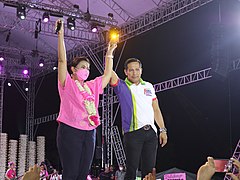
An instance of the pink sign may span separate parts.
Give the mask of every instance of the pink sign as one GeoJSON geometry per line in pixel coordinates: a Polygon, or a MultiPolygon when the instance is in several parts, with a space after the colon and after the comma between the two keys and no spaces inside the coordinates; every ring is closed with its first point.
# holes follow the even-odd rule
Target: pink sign
{"type": "Polygon", "coordinates": [[[164,176],[164,180],[186,180],[186,173],[173,173],[169,174],[165,174],[164,176]]]}

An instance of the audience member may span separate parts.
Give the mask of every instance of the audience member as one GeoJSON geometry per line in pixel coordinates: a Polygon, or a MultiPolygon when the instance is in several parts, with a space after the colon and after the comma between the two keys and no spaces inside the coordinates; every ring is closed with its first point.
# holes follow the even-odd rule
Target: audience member
{"type": "Polygon", "coordinates": [[[125,174],[126,172],[123,166],[120,165],[118,170],[116,171],[115,176],[115,180],[124,180],[125,174]]]}
{"type": "Polygon", "coordinates": [[[230,159],[233,161],[233,165],[235,165],[235,166],[238,170],[238,174],[228,173],[226,174],[232,177],[231,178],[234,180],[240,180],[240,162],[237,160],[233,158],[230,159]]]}
{"type": "Polygon", "coordinates": [[[113,165],[110,165],[109,169],[109,173],[110,179],[114,179],[113,180],[115,179],[115,174],[113,165]]]}
{"type": "Polygon", "coordinates": [[[40,178],[40,167],[36,165],[34,165],[34,166],[29,168],[29,169],[24,175],[22,180],[39,180],[40,178]]]}
{"type": "Polygon", "coordinates": [[[110,173],[109,168],[110,167],[105,167],[105,169],[103,173],[102,171],[99,175],[99,180],[111,180],[110,175],[109,171],[110,173]]]}
{"type": "MultiPolygon", "coordinates": [[[[197,175],[197,180],[211,180],[212,176],[215,174],[215,170],[214,159],[212,157],[208,157],[207,160],[207,162],[199,168],[197,175]]],[[[230,176],[231,176],[232,180],[240,180],[240,162],[237,160],[233,158],[230,159],[234,162],[233,163],[238,170],[237,173],[239,174],[227,173],[226,174],[230,176]]],[[[153,171],[147,175],[145,177],[143,180],[156,180],[156,170],[157,169],[153,168],[153,171]]]]}
{"type": "Polygon", "coordinates": [[[199,168],[197,175],[197,180],[210,180],[213,175],[214,175],[215,171],[214,159],[212,157],[208,157],[207,160],[207,162],[199,168]]]}
{"type": "Polygon", "coordinates": [[[11,180],[16,178],[16,176],[15,163],[13,162],[9,162],[8,165],[8,169],[5,174],[5,177],[7,180],[11,180]]]}
{"type": "Polygon", "coordinates": [[[43,161],[40,165],[40,174],[41,180],[47,180],[48,176],[48,173],[47,168],[44,162],[43,161]]]}

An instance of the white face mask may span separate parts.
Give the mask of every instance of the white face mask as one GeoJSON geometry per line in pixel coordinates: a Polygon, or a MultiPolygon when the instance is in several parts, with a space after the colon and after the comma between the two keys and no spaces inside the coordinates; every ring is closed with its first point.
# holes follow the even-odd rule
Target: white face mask
{"type": "Polygon", "coordinates": [[[88,78],[89,74],[89,70],[87,69],[80,69],[78,70],[77,70],[76,74],[80,80],[86,80],[88,78]]]}

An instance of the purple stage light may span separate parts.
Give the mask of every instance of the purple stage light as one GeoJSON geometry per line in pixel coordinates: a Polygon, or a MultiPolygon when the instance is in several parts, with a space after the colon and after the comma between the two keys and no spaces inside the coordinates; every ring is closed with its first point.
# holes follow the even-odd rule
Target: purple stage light
{"type": "Polygon", "coordinates": [[[23,72],[24,75],[28,75],[29,71],[26,69],[24,69],[23,72]]]}
{"type": "Polygon", "coordinates": [[[44,65],[44,59],[41,58],[39,61],[39,67],[43,67],[44,65]]]}
{"type": "Polygon", "coordinates": [[[98,29],[96,28],[98,27],[93,27],[92,30],[93,33],[96,33],[98,29]]]}
{"type": "Polygon", "coordinates": [[[4,61],[4,57],[1,56],[0,59],[0,61],[4,61]]]}
{"type": "Polygon", "coordinates": [[[44,12],[43,16],[42,20],[43,18],[43,22],[47,23],[49,21],[50,17],[48,12],[44,12]]]}
{"type": "Polygon", "coordinates": [[[44,18],[43,20],[46,24],[49,20],[48,18],[44,18]]]}

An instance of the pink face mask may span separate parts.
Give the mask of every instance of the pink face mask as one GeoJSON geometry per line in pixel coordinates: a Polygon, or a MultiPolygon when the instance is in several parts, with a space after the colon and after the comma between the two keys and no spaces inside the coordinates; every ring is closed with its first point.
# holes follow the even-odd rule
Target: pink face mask
{"type": "Polygon", "coordinates": [[[86,80],[88,78],[89,74],[89,70],[87,69],[79,69],[79,71],[78,69],[76,73],[78,77],[80,80],[86,80]]]}

